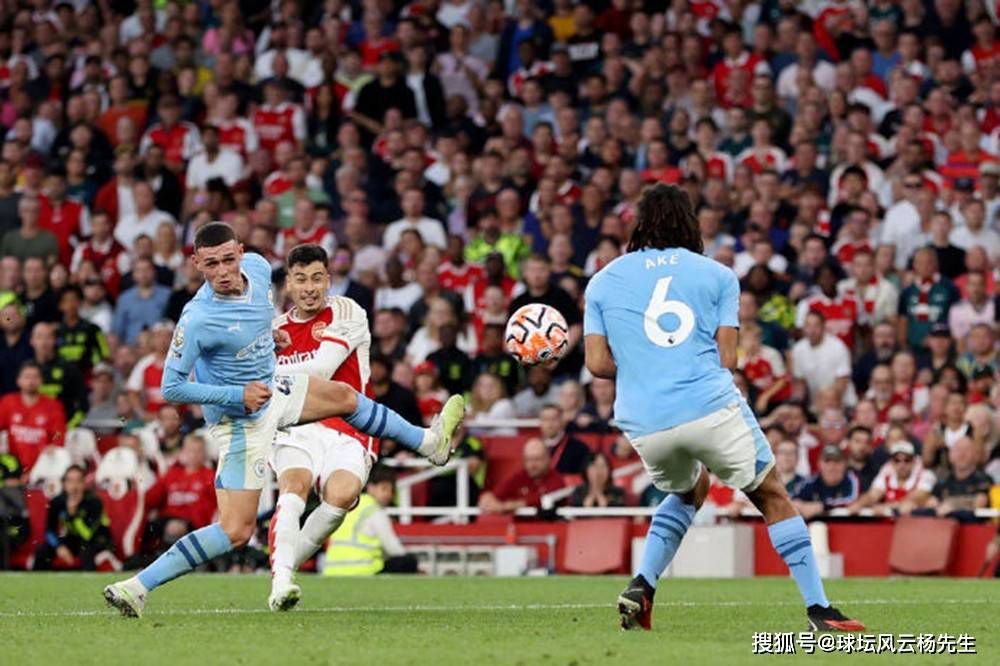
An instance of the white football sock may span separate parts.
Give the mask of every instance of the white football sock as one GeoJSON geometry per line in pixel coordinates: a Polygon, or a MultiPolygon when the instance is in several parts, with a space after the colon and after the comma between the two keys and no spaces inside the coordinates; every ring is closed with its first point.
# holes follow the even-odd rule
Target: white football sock
{"type": "Polygon", "coordinates": [[[327,537],[339,527],[347,514],[347,510],[329,504],[324,501],[308,516],[301,530],[295,543],[294,554],[294,564],[297,569],[315,553],[323,544],[327,537]]]}
{"type": "Polygon", "coordinates": [[[305,508],[305,503],[299,496],[289,493],[281,495],[278,499],[269,532],[269,543],[271,551],[271,567],[273,580],[277,582],[290,581],[295,563],[295,545],[298,535],[301,516],[305,508]]]}

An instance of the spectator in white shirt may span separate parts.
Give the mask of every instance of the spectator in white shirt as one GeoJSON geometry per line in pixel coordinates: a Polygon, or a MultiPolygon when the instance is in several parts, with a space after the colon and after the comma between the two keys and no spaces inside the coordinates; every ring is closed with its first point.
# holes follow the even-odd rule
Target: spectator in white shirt
{"type": "Polygon", "coordinates": [[[151,186],[145,181],[138,181],[133,186],[133,196],[135,203],[135,212],[129,215],[121,216],[115,228],[115,239],[130,252],[134,249],[135,239],[142,234],[152,238],[156,236],[158,226],[163,222],[177,223],[173,217],[166,212],[155,207],[155,195],[151,186]]]}
{"type": "Polygon", "coordinates": [[[965,351],[964,346],[966,337],[975,324],[985,324],[992,327],[995,321],[995,305],[993,300],[988,297],[986,285],[986,276],[981,272],[968,272],[966,281],[967,298],[951,307],[948,314],[948,324],[952,335],[956,340],[959,352],[965,351]]]}
{"type": "Polygon", "coordinates": [[[826,93],[832,92],[836,82],[836,69],[831,63],[817,59],[817,48],[814,36],[808,32],[800,32],[796,42],[796,48],[797,62],[784,68],[777,79],[777,94],[784,100],[796,100],[802,92],[799,83],[803,70],[807,70],[809,78],[826,93]]]}
{"type": "Polygon", "coordinates": [[[822,390],[832,387],[845,405],[850,406],[856,402],[856,395],[851,380],[851,363],[850,352],[840,339],[825,332],[825,318],[820,312],[810,311],[806,316],[803,328],[804,337],[792,347],[791,356],[793,377],[803,381],[808,389],[811,399],[815,400],[822,390]]]}
{"type": "Polygon", "coordinates": [[[206,186],[207,182],[213,178],[221,178],[227,186],[232,186],[243,177],[244,169],[244,163],[239,154],[234,151],[224,149],[220,146],[218,129],[210,125],[203,128],[201,136],[204,150],[193,157],[188,165],[186,175],[186,185],[189,196],[196,190],[203,190],[206,186]]]}
{"type": "Polygon", "coordinates": [[[432,245],[444,250],[448,244],[444,228],[441,222],[432,218],[423,216],[425,197],[421,190],[414,188],[404,192],[401,203],[404,217],[389,224],[386,229],[383,238],[383,246],[385,250],[392,251],[396,248],[404,231],[412,229],[418,232],[425,244],[432,245]]]}
{"type": "Polygon", "coordinates": [[[974,246],[981,246],[986,252],[991,262],[1000,262],[1000,234],[985,226],[985,206],[980,199],[972,199],[967,202],[961,212],[967,224],[956,228],[952,231],[950,239],[955,246],[967,251],[974,246]]]}

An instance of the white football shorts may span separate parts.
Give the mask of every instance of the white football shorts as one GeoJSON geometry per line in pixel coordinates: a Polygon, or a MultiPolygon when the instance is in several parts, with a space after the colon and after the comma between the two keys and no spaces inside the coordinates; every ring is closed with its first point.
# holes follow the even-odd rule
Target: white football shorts
{"type": "Polygon", "coordinates": [[[309,470],[312,475],[312,484],[321,494],[328,478],[337,470],[343,470],[355,475],[360,481],[363,488],[366,483],[373,463],[373,457],[358,439],[318,423],[313,423],[278,432],[270,462],[278,477],[287,469],[298,468],[309,470]]]}
{"type": "Polygon", "coordinates": [[[703,464],[724,483],[731,487],[748,492],[756,489],[774,465],[774,458],[768,442],[747,403],[742,399],[706,416],[662,431],[642,436],[629,440],[640,456],[655,486],[664,492],[685,493],[694,488],[700,475],[703,464]]]}

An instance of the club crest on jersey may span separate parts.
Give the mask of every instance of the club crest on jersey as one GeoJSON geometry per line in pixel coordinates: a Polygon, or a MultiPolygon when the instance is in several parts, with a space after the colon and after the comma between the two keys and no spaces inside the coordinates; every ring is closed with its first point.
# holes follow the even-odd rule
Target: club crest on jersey
{"type": "Polygon", "coordinates": [[[323,322],[316,322],[311,329],[311,334],[314,340],[321,341],[323,333],[326,328],[326,324],[323,322]]]}
{"type": "Polygon", "coordinates": [[[185,339],[184,336],[184,330],[183,326],[177,325],[175,329],[172,341],[172,345],[176,348],[179,348],[183,347],[185,339]]]}

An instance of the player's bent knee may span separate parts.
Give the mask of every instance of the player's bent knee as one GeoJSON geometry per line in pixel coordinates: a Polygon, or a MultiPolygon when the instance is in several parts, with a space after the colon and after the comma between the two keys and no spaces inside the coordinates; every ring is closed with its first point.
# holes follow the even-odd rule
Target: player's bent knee
{"type": "Polygon", "coordinates": [[[254,522],[233,521],[229,523],[224,522],[220,525],[232,544],[233,549],[237,549],[247,545],[253,536],[256,526],[254,522]]]}
{"type": "Polygon", "coordinates": [[[352,507],[361,491],[361,481],[351,473],[339,470],[331,476],[324,490],[324,501],[333,506],[347,510],[352,507]]]}
{"type": "Polygon", "coordinates": [[[279,495],[290,494],[296,495],[304,501],[306,501],[311,487],[311,473],[307,470],[300,470],[296,469],[283,473],[279,483],[279,495]]]}

